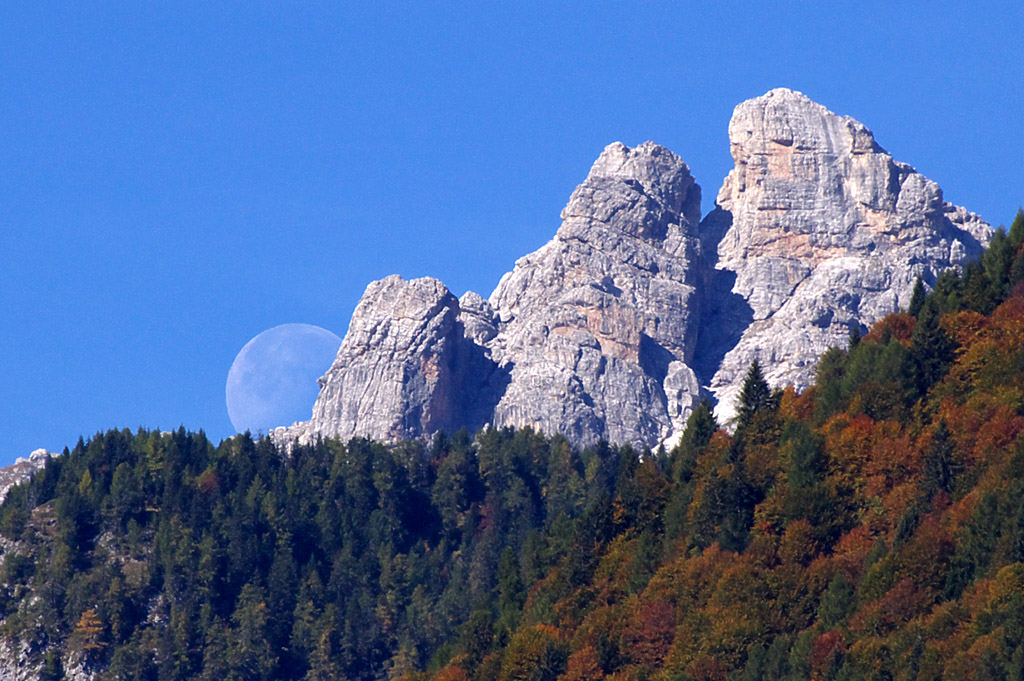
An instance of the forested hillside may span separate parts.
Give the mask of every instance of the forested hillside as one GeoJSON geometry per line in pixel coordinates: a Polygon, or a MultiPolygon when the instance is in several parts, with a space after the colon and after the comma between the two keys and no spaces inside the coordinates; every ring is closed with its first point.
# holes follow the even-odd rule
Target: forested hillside
{"type": "Polygon", "coordinates": [[[1021,679],[1024,670],[1024,216],[1019,213],[1008,234],[999,231],[980,263],[941,277],[929,295],[920,288],[906,313],[891,315],[843,349],[831,349],[820,360],[816,385],[802,394],[770,391],[756,364],[749,370],[732,435],[719,428],[706,404],[696,410],[675,450],[642,453],[603,445],[576,452],[564,439],[522,430],[492,430],[388,447],[358,439],[279,451],[269,440],[239,436],[214,447],[202,433],[109,432],[81,442],[26,485],[13,489],[0,510],[3,653],[35,665],[44,680],[85,673],[112,679],[403,679],[407,681],[643,679],[1021,679]]]}

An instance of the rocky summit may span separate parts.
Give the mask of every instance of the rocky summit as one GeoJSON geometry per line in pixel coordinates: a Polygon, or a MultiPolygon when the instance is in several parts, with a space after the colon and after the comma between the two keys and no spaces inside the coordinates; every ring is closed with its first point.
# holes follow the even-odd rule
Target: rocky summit
{"type": "Polygon", "coordinates": [[[757,358],[774,386],[809,386],[817,359],[828,346],[844,344],[852,328],[860,329],[907,304],[917,277],[930,285],[943,269],[960,266],[978,256],[993,232],[978,216],[944,202],[940,188],[909,166],[893,160],[861,122],[835,114],[798,92],[778,89],[738,105],[728,127],[734,167],[721,186],[714,209],[701,221],[701,190],[681,157],[650,141],[633,148],[614,142],[601,154],[562,212],[562,224],[549,244],[519,260],[487,300],[472,292],[457,298],[439,281],[428,278],[406,281],[395,275],[367,286],[335,361],[323,378],[311,420],[273,431],[277,440],[364,436],[393,441],[467,426],[531,426],[584,445],[601,440],[650,448],[677,439],[698,399],[714,397],[719,417],[727,422],[747,368],[757,358]]]}
{"type": "Polygon", "coordinates": [[[701,375],[718,401],[718,417],[728,420],[745,373],[753,360],[758,358],[773,386],[810,386],[817,358],[830,346],[845,345],[851,329],[865,327],[908,303],[918,276],[930,286],[940,272],[977,258],[993,230],[976,215],[945,202],[940,187],[903,163],[897,162],[878,145],[869,129],[852,118],[837,115],[798,92],[778,89],[738,105],[729,124],[730,150],[735,163],[719,192],[714,210],[702,221],[701,233],[718,242],[716,272],[709,313],[702,323],[701,375]]]}

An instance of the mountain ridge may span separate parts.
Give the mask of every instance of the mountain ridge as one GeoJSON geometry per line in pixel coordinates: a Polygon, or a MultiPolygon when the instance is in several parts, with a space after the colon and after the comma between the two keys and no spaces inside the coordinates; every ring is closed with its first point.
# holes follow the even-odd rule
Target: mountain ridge
{"type": "Polygon", "coordinates": [[[773,385],[808,386],[819,354],[907,303],[918,276],[930,287],[944,269],[961,267],[980,253],[993,231],[977,215],[943,201],[941,189],[908,165],[893,160],[861,122],[835,114],[799,92],[779,88],[738,105],[728,127],[735,166],[723,182],[713,210],[701,218],[700,188],[682,157],[650,141],[632,148],[616,141],[604,149],[561,213],[563,223],[547,245],[518,260],[487,300],[472,292],[459,300],[438,280],[389,278],[370,284],[360,301],[335,362],[323,378],[311,419],[271,433],[279,441],[360,435],[392,441],[463,427],[524,426],[565,435],[576,445],[602,440],[648,448],[676,442],[697,401],[710,395],[718,402],[717,414],[725,423],[733,419],[735,397],[747,367],[757,358],[773,385]]]}

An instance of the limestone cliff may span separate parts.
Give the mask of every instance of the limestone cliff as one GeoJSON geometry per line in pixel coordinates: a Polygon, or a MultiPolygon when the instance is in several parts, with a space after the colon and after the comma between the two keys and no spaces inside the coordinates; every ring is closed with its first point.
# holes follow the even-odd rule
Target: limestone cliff
{"type": "Polygon", "coordinates": [[[816,360],[829,346],[844,345],[852,327],[863,328],[908,303],[917,276],[931,285],[939,272],[977,257],[992,231],[978,216],[944,202],[940,187],[907,165],[896,161],[878,145],[869,129],[850,117],[839,116],[797,92],[779,89],[738,105],[729,124],[730,147],[735,164],[719,191],[716,206],[700,227],[707,235],[719,234],[716,286],[708,301],[709,314],[703,323],[701,372],[718,401],[718,416],[727,420],[748,366],[757,357],[772,385],[805,388],[811,383],[816,360]]]}
{"type": "Polygon", "coordinates": [[[706,393],[717,399],[720,419],[728,421],[745,370],[758,357],[773,385],[808,386],[818,356],[829,346],[845,343],[851,327],[862,328],[907,304],[917,276],[931,284],[939,272],[977,257],[992,231],[977,215],[946,203],[938,186],[884,151],[864,124],[833,113],[800,93],[779,89],[738,105],[728,127],[734,166],[719,192],[714,211],[700,220],[700,190],[683,159],[651,141],[632,149],[617,142],[605,148],[562,212],[562,224],[549,244],[519,260],[487,300],[471,291],[459,299],[433,278],[405,281],[395,275],[370,285],[357,307],[336,361],[325,376],[310,421],[274,431],[277,439],[364,435],[390,441],[462,427],[529,425],[585,445],[601,440],[652,447],[678,437],[695,402],[706,393]]]}
{"type": "Polygon", "coordinates": [[[700,390],[689,364],[693,354],[700,306],[695,293],[700,284],[702,246],[697,231],[700,214],[700,191],[683,160],[666,149],[649,142],[632,149],[617,143],[606,148],[562,212],[563,222],[554,239],[538,251],[519,260],[512,272],[504,276],[489,300],[499,317],[499,332],[490,345],[495,360],[510,368],[510,382],[496,406],[493,421],[495,425],[534,426],[546,432],[562,432],[575,442],[588,443],[601,439],[639,444],[655,442],[683,424],[700,390]]]}
{"type": "Polygon", "coordinates": [[[429,277],[408,281],[393,275],[369,285],[355,311],[338,354],[330,369],[319,381],[321,389],[313,409],[312,419],[272,433],[278,439],[297,437],[304,441],[316,436],[348,438],[359,436],[395,441],[441,430],[453,430],[462,426],[479,427],[484,421],[476,422],[469,416],[479,410],[477,397],[488,376],[487,361],[480,346],[472,339],[487,337],[487,304],[470,297],[467,314],[462,315],[459,300],[440,282],[429,277]]]}

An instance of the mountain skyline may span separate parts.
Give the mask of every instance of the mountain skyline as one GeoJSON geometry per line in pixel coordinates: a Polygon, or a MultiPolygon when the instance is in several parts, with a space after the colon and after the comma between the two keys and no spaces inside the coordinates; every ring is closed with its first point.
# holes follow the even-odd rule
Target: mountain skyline
{"type": "Polygon", "coordinates": [[[929,14],[944,21],[919,22],[920,8],[867,3],[845,10],[733,11],[729,8],[681,11],[664,4],[638,8],[483,10],[462,6],[435,13],[397,7],[313,9],[286,15],[262,7],[239,12],[195,8],[178,10],[17,8],[0,30],[9,89],[0,109],[0,184],[3,190],[0,245],[9,260],[0,276],[2,426],[10,435],[0,453],[0,466],[41,446],[55,450],[108,427],[205,428],[214,440],[232,434],[223,400],[223,383],[234,355],[255,334],[287,321],[317,324],[342,335],[365,282],[391,274],[438,276],[455,291],[490,291],[515,258],[544,244],[558,224],[558,212],[598,151],[617,139],[632,146],[649,138],[678,152],[705,190],[702,213],[711,211],[714,192],[729,167],[725,125],[734,104],[778,86],[791,87],[868,124],[886,149],[944,187],[945,197],[997,225],[1012,220],[1024,176],[1017,159],[1023,140],[1017,119],[1024,97],[1009,86],[1023,75],[1010,50],[1022,11],[929,4],[929,14]]]}

